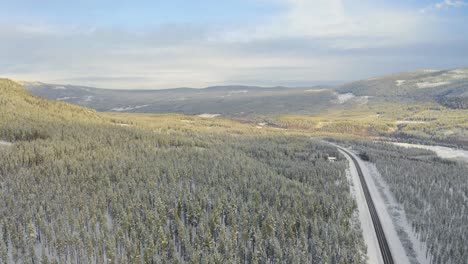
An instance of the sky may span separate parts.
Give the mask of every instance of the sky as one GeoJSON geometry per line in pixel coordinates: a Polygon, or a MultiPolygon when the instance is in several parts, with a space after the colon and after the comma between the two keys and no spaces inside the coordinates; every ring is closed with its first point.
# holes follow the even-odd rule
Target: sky
{"type": "Polygon", "coordinates": [[[124,89],[155,89],[181,87],[204,87],[216,85],[303,86],[340,83],[392,73],[420,69],[448,69],[468,66],[468,0],[222,0],[144,0],[140,1],[120,0],[0,0],[0,76],[18,80],[124,89]]]}

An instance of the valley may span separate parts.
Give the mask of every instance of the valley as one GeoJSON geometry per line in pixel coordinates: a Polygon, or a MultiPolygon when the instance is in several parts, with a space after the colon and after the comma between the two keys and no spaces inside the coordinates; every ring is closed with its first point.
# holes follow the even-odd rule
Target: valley
{"type": "Polygon", "coordinates": [[[97,1],[17,0],[2,3],[0,14],[0,264],[418,264],[468,264],[468,13],[468,0],[356,1],[334,0],[123,1],[101,0],[97,1]]]}
{"type": "Polygon", "coordinates": [[[87,87],[38,83],[24,83],[26,88],[32,93],[49,99],[69,102],[107,112],[158,113],[178,113],[190,115],[213,115],[221,118],[253,123],[260,123],[280,128],[298,130],[321,134],[337,133],[356,136],[389,137],[416,143],[420,141],[451,145],[466,145],[468,141],[468,109],[447,103],[449,101],[462,101],[468,99],[468,68],[440,71],[418,71],[378,77],[334,87],[313,87],[305,88],[230,86],[211,87],[203,89],[184,88],[161,90],[112,90],[87,87]],[[420,88],[422,82],[431,87],[420,88]]]}
{"type": "Polygon", "coordinates": [[[123,91],[38,83],[21,85],[6,79],[0,81],[0,263],[151,263],[168,262],[193,263],[382,263],[458,263],[466,258],[465,202],[468,195],[466,186],[468,171],[465,163],[445,158],[463,158],[464,150],[453,151],[445,147],[467,148],[468,112],[462,107],[454,107],[441,100],[439,88],[450,98],[465,80],[461,73],[455,77],[453,71],[399,74],[337,87],[296,88],[275,87],[271,88],[236,86],[193,89],[123,91]],[[382,221],[380,230],[386,238],[389,257],[381,258],[379,247],[382,239],[372,235],[371,222],[355,173],[356,166],[360,166],[376,208],[375,213],[382,221]],[[350,152],[345,153],[321,140],[333,141],[350,152]],[[357,159],[357,164],[350,163],[350,154],[357,159]],[[437,148],[420,145],[440,144],[437,148]]]}

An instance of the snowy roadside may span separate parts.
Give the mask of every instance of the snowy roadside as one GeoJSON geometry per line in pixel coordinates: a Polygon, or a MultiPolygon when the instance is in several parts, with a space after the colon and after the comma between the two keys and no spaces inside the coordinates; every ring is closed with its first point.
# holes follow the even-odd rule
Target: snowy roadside
{"type": "Polygon", "coordinates": [[[389,188],[374,165],[361,159],[356,155],[352,154],[357,160],[362,170],[370,192],[377,210],[394,259],[395,263],[425,264],[430,262],[425,253],[427,248],[424,243],[421,243],[413,231],[401,205],[397,203],[389,188]]]}
{"type": "Polygon", "coordinates": [[[420,241],[411,226],[410,222],[407,218],[403,208],[396,200],[390,190],[389,187],[378,171],[374,164],[367,162],[363,162],[367,168],[371,177],[374,179],[375,186],[381,195],[389,213],[392,217],[393,223],[396,229],[401,242],[411,263],[428,264],[430,263],[430,259],[426,257],[426,244],[420,241]]]}
{"type": "Polygon", "coordinates": [[[378,242],[371,217],[359,177],[357,170],[354,163],[350,157],[345,153],[342,150],[338,149],[346,158],[349,162],[349,168],[346,172],[350,174],[349,175],[351,193],[356,201],[358,208],[358,216],[365,243],[367,247],[367,251],[368,263],[373,264],[383,264],[382,255],[380,251],[378,242]]]}

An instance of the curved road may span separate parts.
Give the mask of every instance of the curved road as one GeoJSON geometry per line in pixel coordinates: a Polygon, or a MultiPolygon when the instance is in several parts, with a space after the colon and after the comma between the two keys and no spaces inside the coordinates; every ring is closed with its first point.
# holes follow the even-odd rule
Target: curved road
{"type": "Polygon", "coordinates": [[[394,264],[393,258],[383,229],[373,201],[366,182],[361,168],[358,162],[354,156],[347,150],[341,147],[334,145],[341,150],[351,158],[357,170],[365,197],[369,210],[372,220],[382,256],[383,262],[386,264],[394,264]]]}

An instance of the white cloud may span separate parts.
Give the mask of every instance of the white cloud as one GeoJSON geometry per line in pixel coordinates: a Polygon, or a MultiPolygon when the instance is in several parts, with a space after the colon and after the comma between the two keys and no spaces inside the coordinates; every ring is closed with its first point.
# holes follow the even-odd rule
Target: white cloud
{"type": "Polygon", "coordinates": [[[456,0],[455,1],[451,0],[445,0],[441,2],[435,4],[435,7],[441,9],[439,8],[452,7],[458,7],[466,5],[466,3],[464,1],[456,0]]]}
{"type": "Polygon", "coordinates": [[[433,10],[438,9],[455,8],[465,6],[468,4],[464,1],[458,0],[445,0],[428,6],[420,10],[420,11],[424,13],[433,10]]]}
{"type": "Polygon", "coordinates": [[[416,12],[409,10],[393,9],[388,6],[377,8],[367,1],[363,1],[359,4],[352,4],[348,1],[340,0],[281,0],[286,4],[287,8],[285,12],[274,17],[264,23],[223,33],[222,39],[229,41],[247,42],[257,40],[288,38],[313,38],[334,40],[327,43],[336,48],[350,48],[377,47],[384,45],[406,43],[420,39],[422,30],[427,26],[422,17],[416,12]]]}
{"type": "MultiPolygon", "coordinates": [[[[414,10],[407,10],[375,5],[372,0],[363,0],[358,3],[345,0],[256,0],[261,1],[281,1],[285,7],[284,11],[255,23],[233,26],[221,25],[211,28],[201,25],[172,24],[135,32],[122,29],[106,29],[96,26],[88,28],[30,23],[25,25],[0,21],[0,74],[10,78],[59,83],[67,83],[112,88],[162,88],[186,86],[199,87],[222,84],[301,85],[319,80],[323,81],[359,79],[370,75],[421,67],[425,68],[436,67],[433,63],[427,64],[432,50],[427,51],[428,45],[445,38],[438,31],[442,24],[432,15],[424,15],[414,10]]],[[[466,57],[456,56],[459,61],[466,61],[466,57]]],[[[436,47],[438,51],[455,50],[436,47]]],[[[444,61],[437,57],[437,62],[444,61]]]]}

